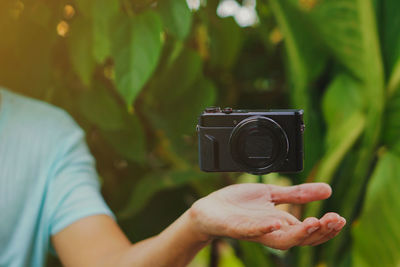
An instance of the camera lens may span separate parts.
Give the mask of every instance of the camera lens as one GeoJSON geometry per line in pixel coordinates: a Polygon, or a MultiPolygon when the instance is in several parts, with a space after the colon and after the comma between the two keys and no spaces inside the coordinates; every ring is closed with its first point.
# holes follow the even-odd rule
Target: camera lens
{"type": "Polygon", "coordinates": [[[279,124],[267,117],[253,116],[241,121],[233,130],[230,139],[230,144],[231,154],[234,160],[245,168],[247,172],[260,173],[267,173],[274,170],[283,163],[287,156],[289,146],[286,134],[279,124]]]}
{"type": "Polygon", "coordinates": [[[256,131],[251,132],[244,141],[244,154],[245,158],[251,160],[253,164],[261,168],[265,163],[273,158],[273,141],[271,137],[268,132],[256,131]]]}

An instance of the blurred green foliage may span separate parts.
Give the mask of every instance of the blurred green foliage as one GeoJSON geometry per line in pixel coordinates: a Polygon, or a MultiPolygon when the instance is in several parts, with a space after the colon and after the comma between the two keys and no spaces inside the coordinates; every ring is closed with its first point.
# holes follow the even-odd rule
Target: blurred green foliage
{"type": "MultiPolygon", "coordinates": [[[[223,186],[242,181],[237,174],[202,174],[197,167],[197,144],[195,130],[198,115],[207,106],[215,105],[245,108],[304,108],[307,128],[305,172],[290,178],[294,184],[309,181],[323,181],[333,185],[334,195],[327,202],[308,205],[302,212],[304,216],[319,216],[327,211],[337,211],[347,219],[348,225],[342,234],[330,242],[317,248],[298,248],[282,253],[247,242],[225,241],[201,252],[192,266],[214,265],[218,254],[221,266],[397,266],[400,261],[399,201],[400,185],[400,89],[400,3],[396,0],[280,0],[258,1],[255,10],[259,21],[251,27],[240,27],[233,17],[220,18],[216,13],[220,0],[201,1],[198,9],[190,10],[185,0],[89,0],[33,1],[11,0],[0,2],[0,84],[23,94],[50,102],[69,111],[85,130],[90,148],[96,158],[105,198],[117,215],[120,223],[133,242],[158,233],[175,219],[197,199],[223,186]]],[[[253,2],[242,0],[238,3],[248,7],[253,2]]],[[[246,176],[245,181],[257,181],[256,177],[246,176]]],[[[49,265],[58,265],[52,259],[49,265]]],[[[274,176],[278,183],[282,177],[274,176]]]]}

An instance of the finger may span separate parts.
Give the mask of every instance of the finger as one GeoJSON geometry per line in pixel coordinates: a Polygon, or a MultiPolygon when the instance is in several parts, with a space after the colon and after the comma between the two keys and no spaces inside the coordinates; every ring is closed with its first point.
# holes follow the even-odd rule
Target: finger
{"type": "Polygon", "coordinates": [[[326,235],[320,240],[314,243],[313,243],[309,245],[314,246],[319,245],[328,241],[338,235],[346,223],[345,219],[342,216],[342,220],[334,226],[334,230],[326,235]]]}
{"type": "Polygon", "coordinates": [[[286,250],[294,246],[298,245],[314,231],[316,231],[320,226],[320,221],[316,218],[308,218],[302,222],[303,223],[287,226],[282,226],[281,230],[274,231],[270,233],[263,236],[255,241],[263,243],[263,244],[277,249],[286,250]]]}
{"type": "Polygon", "coordinates": [[[301,204],[313,201],[325,199],[330,197],[332,191],[330,185],[323,183],[307,183],[298,185],[285,187],[283,186],[269,185],[271,192],[271,200],[276,204],[288,203],[292,203],[301,204]]]}
{"type": "Polygon", "coordinates": [[[320,220],[319,219],[321,228],[317,231],[316,231],[301,243],[301,245],[311,245],[320,241],[326,236],[327,236],[332,232],[335,230],[336,223],[340,222],[343,219],[338,214],[330,212],[332,213],[330,213],[325,214],[320,220]]]}
{"type": "Polygon", "coordinates": [[[256,236],[267,234],[280,229],[281,228],[283,224],[281,220],[277,219],[272,219],[268,220],[268,223],[260,224],[259,231],[257,231],[257,235],[256,236]]]}
{"type": "Polygon", "coordinates": [[[243,239],[249,239],[258,237],[280,229],[284,223],[280,219],[276,218],[269,218],[268,220],[262,221],[247,220],[238,222],[233,228],[228,235],[234,238],[243,239]]]}
{"type": "Polygon", "coordinates": [[[296,218],[296,217],[289,213],[284,211],[278,210],[276,210],[276,212],[273,216],[273,217],[278,219],[282,221],[283,223],[283,225],[288,225],[299,224],[302,222],[296,218]]]}
{"type": "Polygon", "coordinates": [[[257,217],[242,217],[236,220],[235,224],[232,224],[235,231],[230,234],[236,233],[236,235],[231,237],[242,239],[252,238],[260,236],[277,230],[284,226],[301,223],[298,219],[289,213],[279,210],[275,210],[273,214],[274,215],[266,214],[266,216],[257,217]]]}
{"type": "Polygon", "coordinates": [[[302,222],[296,218],[296,217],[289,213],[284,211],[277,210],[274,215],[270,215],[265,219],[269,222],[266,225],[274,224],[273,225],[269,231],[270,232],[280,229],[283,227],[291,225],[299,224],[302,222]]]}

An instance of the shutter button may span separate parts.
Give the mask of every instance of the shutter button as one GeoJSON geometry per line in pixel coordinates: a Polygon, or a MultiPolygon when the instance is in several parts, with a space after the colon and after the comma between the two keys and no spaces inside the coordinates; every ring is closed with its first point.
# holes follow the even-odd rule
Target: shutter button
{"type": "Polygon", "coordinates": [[[233,112],[232,108],[228,107],[225,108],[221,111],[226,114],[229,114],[233,112]]]}
{"type": "Polygon", "coordinates": [[[221,108],[219,107],[209,107],[205,109],[205,112],[208,113],[216,113],[221,112],[221,108]]]}

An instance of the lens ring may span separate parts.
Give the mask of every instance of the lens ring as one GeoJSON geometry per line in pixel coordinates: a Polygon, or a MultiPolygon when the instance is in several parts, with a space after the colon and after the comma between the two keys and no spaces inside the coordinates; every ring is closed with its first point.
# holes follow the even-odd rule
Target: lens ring
{"type": "Polygon", "coordinates": [[[229,142],[230,144],[230,150],[232,158],[248,172],[258,174],[267,173],[278,169],[287,157],[289,146],[287,135],[280,125],[270,118],[259,116],[253,116],[241,121],[232,131],[229,142]],[[253,164],[250,158],[246,155],[244,142],[246,142],[246,138],[255,132],[262,133],[269,136],[272,141],[271,155],[271,159],[266,161],[259,166],[260,162],[253,164]]]}

